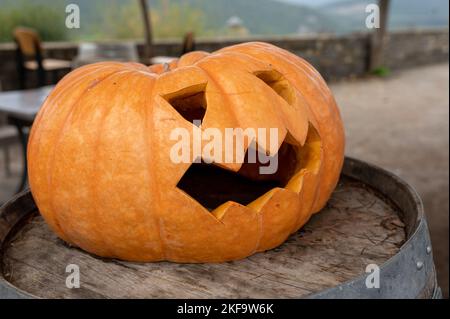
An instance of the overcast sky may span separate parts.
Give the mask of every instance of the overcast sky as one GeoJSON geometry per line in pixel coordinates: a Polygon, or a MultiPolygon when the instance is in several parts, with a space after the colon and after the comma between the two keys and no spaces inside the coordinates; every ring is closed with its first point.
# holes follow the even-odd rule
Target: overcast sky
{"type": "Polygon", "coordinates": [[[311,6],[318,6],[334,2],[344,1],[346,0],[277,0],[279,1],[297,4],[299,4],[311,6]]]}

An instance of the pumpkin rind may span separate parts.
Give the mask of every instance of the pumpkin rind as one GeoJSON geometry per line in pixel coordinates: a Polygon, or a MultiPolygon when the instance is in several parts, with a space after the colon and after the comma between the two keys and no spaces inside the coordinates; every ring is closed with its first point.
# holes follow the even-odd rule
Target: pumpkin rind
{"type": "MultiPolygon", "coordinates": [[[[148,67],[134,63],[103,62],[76,69],[60,81],[44,103],[32,127],[28,147],[29,177],[32,194],[42,215],[55,233],[65,241],[97,255],[135,261],[218,262],[243,258],[256,252],[274,248],[305,224],[310,216],[324,206],[336,185],[343,162],[344,148],[344,131],[336,102],[321,76],[304,60],[286,51],[266,43],[247,43],[226,48],[211,54],[200,52],[190,53],[171,63],[168,68],[160,65],[148,67]],[[211,212],[176,186],[191,164],[173,163],[168,156],[173,143],[169,141],[170,132],[179,126],[190,131],[209,128],[279,128],[278,149],[285,139],[302,146],[309,157],[301,160],[306,163],[290,180],[284,188],[275,188],[246,206],[235,202],[226,202],[211,212]],[[201,129],[185,120],[169,102],[171,96],[193,92],[203,88],[207,106],[201,129]]],[[[242,165],[238,163],[220,163],[220,167],[237,172],[242,165]]]]}

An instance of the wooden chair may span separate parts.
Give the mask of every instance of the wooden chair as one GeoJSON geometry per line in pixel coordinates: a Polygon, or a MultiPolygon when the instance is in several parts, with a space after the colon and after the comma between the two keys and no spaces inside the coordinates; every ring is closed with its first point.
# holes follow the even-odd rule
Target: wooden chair
{"type": "Polygon", "coordinates": [[[46,85],[46,72],[50,72],[53,77],[53,82],[57,81],[58,72],[64,70],[66,71],[71,69],[71,62],[57,59],[50,59],[44,58],[39,35],[35,30],[23,27],[17,27],[13,32],[14,39],[17,45],[17,68],[19,76],[19,80],[21,89],[25,89],[26,83],[27,72],[37,72],[38,78],[38,85],[42,86],[46,85]]]}

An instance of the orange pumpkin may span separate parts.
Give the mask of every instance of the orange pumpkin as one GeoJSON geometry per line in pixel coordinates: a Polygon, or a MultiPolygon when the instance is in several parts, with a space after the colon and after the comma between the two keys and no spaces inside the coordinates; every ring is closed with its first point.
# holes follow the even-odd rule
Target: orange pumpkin
{"type": "MultiPolygon", "coordinates": [[[[311,215],[323,207],[336,185],[343,162],[344,146],[344,131],[336,103],[328,87],[317,71],[303,59],[267,43],[246,43],[225,48],[214,53],[196,52],[186,54],[169,65],[146,66],[135,63],[103,62],[76,69],[61,80],[46,100],[32,128],[28,146],[29,178],[32,194],[41,213],[53,231],[65,241],[97,255],[135,261],[218,262],[238,259],[278,246],[307,222],[311,215]],[[261,163],[215,163],[209,164],[173,163],[169,154],[175,142],[168,138],[174,128],[193,130],[236,128],[278,128],[279,170],[271,176],[259,175],[255,169],[261,163]],[[264,190],[258,197],[239,199],[245,192],[252,193],[252,189],[264,190]],[[190,121],[202,118],[201,128],[194,125],[190,121]],[[195,188],[196,194],[188,193],[195,188]]],[[[248,139],[245,147],[251,147],[248,139]]]]}

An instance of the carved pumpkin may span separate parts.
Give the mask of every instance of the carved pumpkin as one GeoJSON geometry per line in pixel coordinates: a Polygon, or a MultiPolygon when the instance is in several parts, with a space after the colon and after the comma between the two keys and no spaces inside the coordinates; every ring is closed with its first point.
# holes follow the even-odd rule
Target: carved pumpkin
{"type": "MultiPolygon", "coordinates": [[[[339,112],[331,92],[317,71],[302,59],[286,51],[266,43],[246,43],[225,48],[214,53],[194,52],[183,56],[169,65],[146,66],[135,63],[106,62],[89,65],[75,70],[61,80],[46,100],[33,125],[28,145],[29,177],[32,194],[41,213],[54,232],[65,241],[97,255],[135,261],[218,262],[238,259],[278,246],[325,205],[337,182],[343,162],[344,134],[339,112]],[[170,150],[175,142],[169,139],[170,131],[180,127],[189,130],[203,130],[207,128],[278,128],[277,154],[279,158],[279,170],[270,176],[259,175],[255,168],[261,163],[175,163],[169,159],[170,150]],[[193,124],[192,119],[203,119],[200,128],[193,124]]],[[[248,139],[245,147],[251,147],[248,139]]]]}

